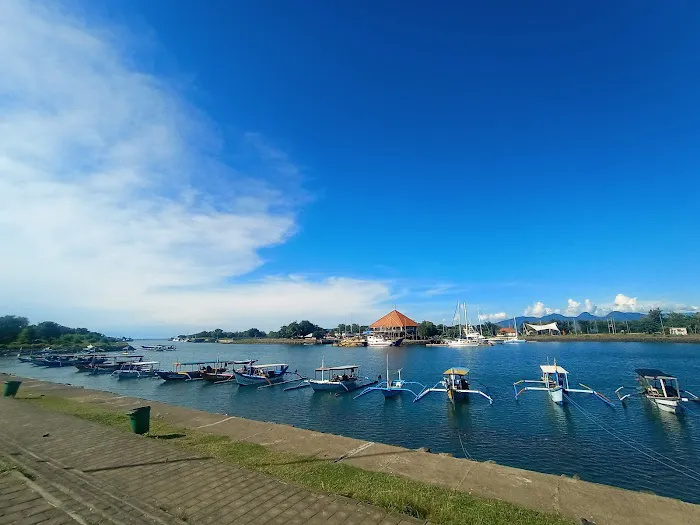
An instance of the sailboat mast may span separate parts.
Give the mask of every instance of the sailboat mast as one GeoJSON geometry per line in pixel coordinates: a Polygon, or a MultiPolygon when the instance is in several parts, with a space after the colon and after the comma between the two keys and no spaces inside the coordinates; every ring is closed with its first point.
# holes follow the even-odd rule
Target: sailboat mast
{"type": "Polygon", "coordinates": [[[386,358],[386,374],[387,388],[390,389],[391,387],[391,382],[389,376],[389,356],[387,351],[386,358]]]}

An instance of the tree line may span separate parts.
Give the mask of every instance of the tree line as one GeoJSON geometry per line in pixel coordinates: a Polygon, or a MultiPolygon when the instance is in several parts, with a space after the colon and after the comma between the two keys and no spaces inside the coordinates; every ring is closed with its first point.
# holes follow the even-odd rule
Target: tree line
{"type": "Polygon", "coordinates": [[[5,315],[0,317],[0,345],[16,346],[27,345],[43,345],[76,346],[91,344],[107,344],[122,340],[112,337],[108,337],[101,333],[91,331],[86,328],[70,328],[52,321],[46,321],[35,324],[30,324],[29,320],[25,317],[13,315],[5,315]]]}

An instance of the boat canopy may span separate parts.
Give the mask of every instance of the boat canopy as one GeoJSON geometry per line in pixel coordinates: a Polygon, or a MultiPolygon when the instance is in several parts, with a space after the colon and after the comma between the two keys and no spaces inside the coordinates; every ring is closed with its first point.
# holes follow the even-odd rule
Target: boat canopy
{"type": "Polygon", "coordinates": [[[354,370],[359,368],[359,365],[343,365],[345,366],[325,367],[317,368],[316,370],[317,372],[324,371],[333,371],[350,370],[354,370]]]}
{"type": "Polygon", "coordinates": [[[647,378],[654,379],[676,379],[676,377],[665,373],[657,369],[635,369],[635,373],[636,373],[640,376],[647,378]]]}
{"type": "Polygon", "coordinates": [[[140,361],[138,362],[128,362],[125,364],[142,365],[150,365],[159,364],[159,361],[140,361]]]}
{"type": "Polygon", "coordinates": [[[443,374],[444,375],[460,375],[464,376],[469,374],[469,370],[465,368],[451,368],[446,370],[443,374]]]}
{"type": "Polygon", "coordinates": [[[569,374],[566,370],[559,366],[555,365],[541,365],[540,367],[543,373],[548,374],[555,374],[553,373],[562,374],[569,374]]]}
{"type": "Polygon", "coordinates": [[[258,360],[249,359],[248,360],[244,360],[228,361],[227,362],[235,365],[246,364],[252,364],[256,362],[258,360]]]}
{"type": "Polygon", "coordinates": [[[220,365],[221,361],[200,361],[196,362],[184,362],[174,363],[175,366],[187,366],[198,365],[215,364],[219,363],[220,365]]]}
{"type": "MultiPolygon", "coordinates": [[[[289,365],[284,363],[280,363],[278,364],[270,364],[252,365],[252,368],[259,369],[265,368],[269,368],[284,367],[289,365]]],[[[249,361],[248,361],[244,363],[249,363],[249,361]]]]}

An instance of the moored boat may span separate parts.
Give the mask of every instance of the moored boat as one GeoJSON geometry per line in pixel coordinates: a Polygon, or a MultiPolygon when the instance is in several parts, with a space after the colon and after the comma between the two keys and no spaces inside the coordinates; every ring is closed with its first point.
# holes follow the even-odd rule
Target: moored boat
{"type": "Polygon", "coordinates": [[[470,372],[468,369],[460,367],[452,367],[443,372],[443,379],[431,388],[424,389],[413,401],[418,401],[430,393],[435,392],[442,392],[446,393],[449,400],[453,403],[466,400],[470,394],[474,394],[482,396],[488,400],[491,405],[493,402],[492,398],[481,390],[471,388],[469,377],[470,372]]]}
{"type": "Polygon", "coordinates": [[[632,394],[620,395],[624,387],[619,387],[615,392],[622,403],[634,395],[644,397],[653,403],[662,411],[674,413],[678,413],[683,409],[682,402],[700,402],[700,399],[694,394],[686,390],[681,390],[678,381],[676,377],[656,369],[636,369],[640,390],[636,393],[632,394]],[[686,394],[687,398],[681,395],[686,394]]]}
{"type": "Polygon", "coordinates": [[[112,375],[119,379],[133,379],[149,377],[157,377],[157,367],[160,363],[157,361],[142,361],[140,362],[128,363],[124,364],[118,369],[112,372],[112,375]]]}
{"type": "Polygon", "coordinates": [[[221,373],[226,371],[226,367],[220,366],[222,363],[215,361],[199,361],[195,362],[183,362],[174,364],[175,369],[170,371],[157,370],[157,376],[166,381],[186,381],[199,380],[203,379],[203,374],[208,372],[211,373],[221,373]]]}
{"type": "Polygon", "coordinates": [[[409,393],[413,395],[414,399],[417,398],[418,394],[410,388],[410,385],[416,385],[420,386],[420,391],[426,388],[421,383],[403,380],[401,376],[402,369],[398,369],[396,373],[397,379],[392,379],[389,369],[389,357],[387,353],[386,360],[386,381],[381,381],[375,386],[370,386],[365,389],[359,394],[352,399],[356,399],[364,395],[374,391],[380,391],[383,395],[385,399],[394,397],[402,393],[409,393]]]}
{"type": "Polygon", "coordinates": [[[358,389],[361,386],[359,374],[359,365],[347,365],[330,367],[326,367],[322,365],[320,368],[315,369],[315,378],[307,381],[314,391],[343,392],[347,392],[358,389]]]}
{"type": "Polygon", "coordinates": [[[530,390],[548,392],[553,402],[560,405],[568,402],[570,393],[579,393],[590,394],[599,399],[610,406],[613,406],[612,402],[600,393],[581,383],[582,389],[570,388],[569,384],[568,373],[563,367],[557,365],[555,360],[553,365],[540,365],[542,376],[540,380],[520,380],[513,384],[516,401],[523,392],[530,390]],[[542,386],[524,386],[518,390],[519,385],[537,384],[542,386]]]}
{"type": "Polygon", "coordinates": [[[258,365],[254,364],[246,365],[237,370],[233,370],[237,383],[241,386],[248,386],[253,385],[257,386],[274,384],[284,382],[284,377],[288,372],[289,364],[279,363],[277,364],[266,364],[258,365]]]}

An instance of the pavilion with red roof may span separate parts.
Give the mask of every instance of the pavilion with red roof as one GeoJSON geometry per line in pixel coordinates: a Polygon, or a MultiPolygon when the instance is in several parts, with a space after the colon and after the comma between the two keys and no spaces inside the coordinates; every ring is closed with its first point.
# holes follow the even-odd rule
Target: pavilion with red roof
{"type": "Polygon", "coordinates": [[[380,335],[394,339],[401,337],[408,339],[417,339],[417,332],[418,324],[413,320],[395,309],[370,325],[369,328],[375,335],[380,335]]]}

